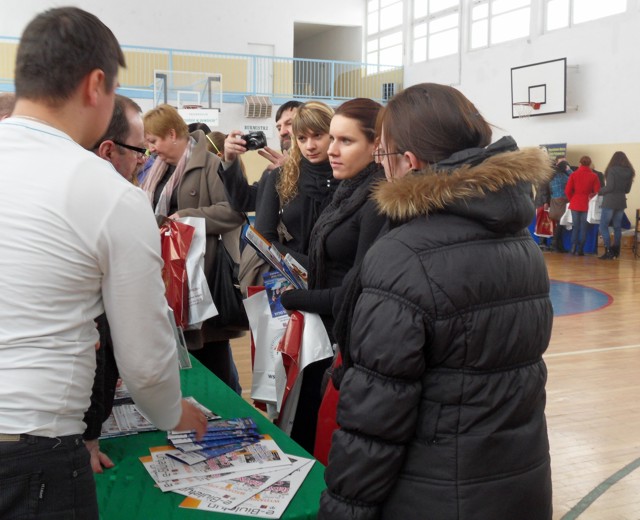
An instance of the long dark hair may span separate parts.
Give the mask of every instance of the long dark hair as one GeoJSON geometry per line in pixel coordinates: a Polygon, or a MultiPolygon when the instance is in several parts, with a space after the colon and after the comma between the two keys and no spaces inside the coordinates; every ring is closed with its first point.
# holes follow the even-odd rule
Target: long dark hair
{"type": "Polygon", "coordinates": [[[630,169],[632,172],[632,180],[635,176],[635,171],[628,158],[624,152],[620,151],[616,151],[611,158],[605,170],[604,174],[606,179],[609,172],[610,168],[615,167],[622,167],[630,169]]]}
{"type": "Polygon", "coordinates": [[[491,127],[471,102],[459,91],[449,86],[432,83],[422,83],[408,88],[395,95],[381,112],[376,127],[378,137],[384,127],[385,144],[389,151],[403,153],[410,150],[423,162],[432,164],[448,158],[455,152],[469,148],[484,147],[490,144],[492,135],[491,127]]]}

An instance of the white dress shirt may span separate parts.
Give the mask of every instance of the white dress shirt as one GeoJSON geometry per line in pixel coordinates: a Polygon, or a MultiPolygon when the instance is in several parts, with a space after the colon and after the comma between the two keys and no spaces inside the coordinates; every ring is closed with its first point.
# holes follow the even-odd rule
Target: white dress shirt
{"type": "Polygon", "coordinates": [[[95,346],[98,334],[93,320],[105,310],[111,327],[115,356],[121,375],[139,408],[162,430],[177,426],[181,415],[179,375],[174,337],[166,313],[159,233],[148,199],[143,192],[126,181],[106,162],[77,144],[66,134],[50,126],[27,118],[13,117],[0,122],[0,433],[26,433],[49,437],[82,433],[86,426],[82,420],[89,403],[95,368],[95,346]]]}

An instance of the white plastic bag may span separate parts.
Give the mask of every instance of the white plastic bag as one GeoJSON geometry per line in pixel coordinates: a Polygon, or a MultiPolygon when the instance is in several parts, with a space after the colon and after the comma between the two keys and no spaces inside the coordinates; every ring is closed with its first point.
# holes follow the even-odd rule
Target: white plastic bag
{"type": "Polygon", "coordinates": [[[204,218],[196,217],[185,217],[178,219],[178,221],[194,227],[195,231],[187,256],[186,265],[189,289],[189,317],[187,330],[200,329],[205,320],[218,315],[218,311],[215,306],[211,294],[204,272],[204,257],[206,249],[206,226],[204,218]]]}
{"type": "Polygon", "coordinates": [[[564,226],[567,230],[571,230],[572,228],[572,216],[571,211],[569,208],[569,203],[567,203],[565,212],[561,218],[559,222],[559,225],[564,226]]]}
{"type": "Polygon", "coordinates": [[[589,203],[587,217],[587,222],[591,224],[598,224],[600,223],[602,208],[602,196],[596,195],[589,200],[589,203]]]}

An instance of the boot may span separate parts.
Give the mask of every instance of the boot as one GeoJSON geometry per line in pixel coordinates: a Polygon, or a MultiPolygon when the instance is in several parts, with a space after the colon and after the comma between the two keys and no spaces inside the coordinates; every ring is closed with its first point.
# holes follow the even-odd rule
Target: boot
{"type": "Polygon", "coordinates": [[[605,246],[605,250],[604,254],[599,257],[599,259],[604,260],[612,259],[614,258],[613,253],[613,248],[606,248],[605,246]]]}
{"type": "Polygon", "coordinates": [[[611,258],[614,259],[619,257],[620,253],[620,245],[613,245],[611,248],[611,254],[612,254],[611,258]]]}

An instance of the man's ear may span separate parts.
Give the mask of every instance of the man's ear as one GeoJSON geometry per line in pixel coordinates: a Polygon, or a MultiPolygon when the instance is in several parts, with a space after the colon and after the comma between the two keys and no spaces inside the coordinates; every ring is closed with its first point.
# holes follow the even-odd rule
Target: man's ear
{"type": "Polygon", "coordinates": [[[97,155],[105,160],[110,161],[110,156],[115,150],[115,144],[110,140],[104,140],[100,145],[97,150],[97,155]]]}
{"type": "Polygon", "coordinates": [[[96,107],[101,96],[105,94],[106,90],[105,80],[106,81],[105,73],[100,69],[94,69],[85,77],[84,86],[85,98],[90,106],[96,107]]]}

